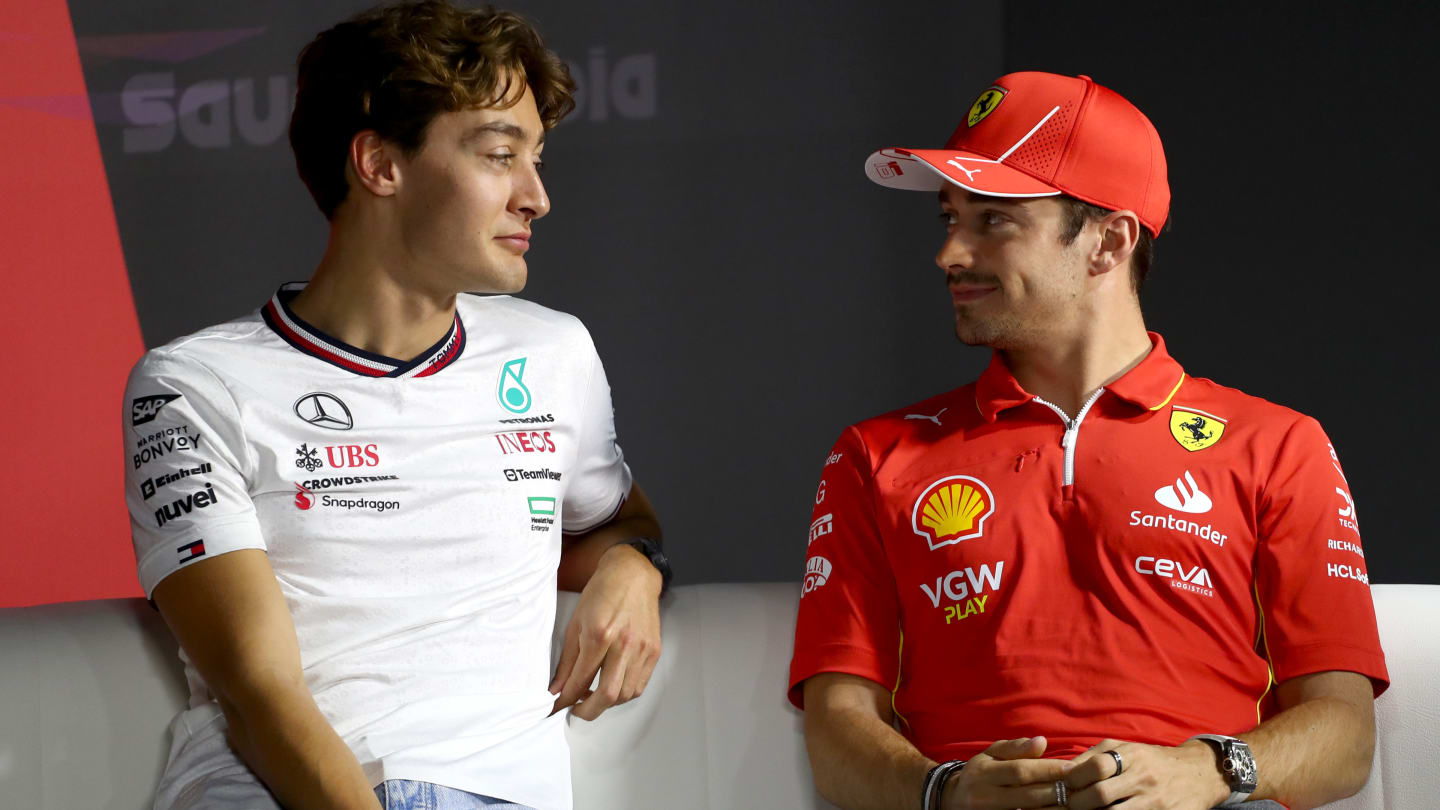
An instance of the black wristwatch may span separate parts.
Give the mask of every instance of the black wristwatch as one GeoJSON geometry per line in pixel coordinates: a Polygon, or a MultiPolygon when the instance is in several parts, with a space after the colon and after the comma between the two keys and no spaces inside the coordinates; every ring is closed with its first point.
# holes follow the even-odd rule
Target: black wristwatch
{"type": "Polygon", "coordinates": [[[662,596],[667,592],[673,577],[673,571],[659,541],[644,537],[639,537],[624,542],[623,545],[627,545],[642,553],[662,575],[662,596]]]}
{"type": "Polygon", "coordinates": [[[1253,755],[1248,745],[1243,741],[1233,737],[1211,734],[1194,735],[1190,740],[1202,740],[1214,748],[1217,754],[1217,764],[1231,790],[1231,795],[1219,806],[1226,807],[1241,805],[1255,790],[1258,783],[1258,772],[1253,755]]]}

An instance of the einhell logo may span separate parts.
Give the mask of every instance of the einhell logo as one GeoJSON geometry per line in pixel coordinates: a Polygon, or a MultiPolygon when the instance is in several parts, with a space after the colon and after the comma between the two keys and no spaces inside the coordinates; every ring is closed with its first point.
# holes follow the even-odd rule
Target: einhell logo
{"type": "Polygon", "coordinates": [[[960,475],[943,478],[933,483],[917,498],[912,513],[912,530],[918,535],[926,539],[931,550],[982,536],[984,521],[995,512],[994,496],[985,482],[973,477],[960,475]]]}
{"type": "Polygon", "coordinates": [[[211,472],[213,466],[209,463],[204,463],[193,468],[181,469],[176,472],[147,479],[141,483],[141,488],[143,499],[148,500],[156,494],[157,490],[188,477],[211,472]]]}
{"type": "Polygon", "coordinates": [[[157,528],[162,528],[166,523],[191,513],[196,510],[207,508],[218,501],[218,497],[215,493],[212,485],[206,483],[204,491],[193,493],[163,506],[154,512],[157,528]]]}
{"type": "Polygon", "coordinates": [[[496,434],[496,439],[502,454],[507,455],[514,453],[554,453],[557,449],[552,437],[552,431],[537,432],[539,431],[496,434]]]}

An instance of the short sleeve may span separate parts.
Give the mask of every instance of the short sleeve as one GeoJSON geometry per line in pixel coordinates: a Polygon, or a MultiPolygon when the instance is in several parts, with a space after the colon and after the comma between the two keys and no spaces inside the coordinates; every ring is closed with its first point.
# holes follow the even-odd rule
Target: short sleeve
{"type": "Polygon", "coordinates": [[[576,461],[569,476],[562,507],[562,529],[569,534],[583,533],[603,524],[617,514],[630,490],[632,478],[617,439],[610,387],[599,357],[588,340],[591,367],[581,409],[576,461]]]}
{"type": "Polygon", "coordinates": [[[1388,675],[1379,638],[1354,501],[1333,446],[1316,420],[1305,417],[1291,427],[1278,450],[1275,463],[1259,501],[1260,538],[1256,563],[1257,591],[1264,617],[1265,648],[1278,682],[1321,671],[1353,671],[1371,677],[1377,697],[1388,685],[1388,675]]]}
{"type": "Polygon", "coordinates": [[[133,369],[125,392],[123,422],[127,502],[140,583],[148,598],[160,581],[183,566],[243,548],[266,548],[243,472],[245,456],[240,415],[233,399],[218,378],[202,365],[169,352],[151,350],[133,369]]]}
{"type": "Polygon", "coordinates": [[[900,636],[899,603],[894,578],[885,555],[874,511],[874,493],[868,454],[860,434],[853,427],[845,430],[827,458],[815,496],[790,672],[788,699],[803,710],[803,681],[821,672],[838,672],[860,676],[893,690],[898,673],[900,636]]]}

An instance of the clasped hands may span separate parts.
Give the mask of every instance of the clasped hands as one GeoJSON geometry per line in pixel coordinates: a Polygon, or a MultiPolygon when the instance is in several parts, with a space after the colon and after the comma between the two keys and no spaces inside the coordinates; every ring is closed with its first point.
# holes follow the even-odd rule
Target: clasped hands
{"type": "Polygon", "coordinates": [[[1230,796],[1211,748],[1199,740],[1176,747],[1160,746],[1106,739],[1072,760],[1040,759],[1047,745],[1044,736],[1023,739],[997,741],[948,780],[943,793],[943,810],[1059,810],[1056,781],[1065,783],[1068,809],[1093,810],[1118,804],[1126,810],[1209,810],[1230,796]],[[1122,767],[1107,751],[1118,753],[1122,767]]]}
{"type": "Polygon", "coordinates": [[[659,596],[663,582],[659,572],[646,557],[628,545],[617,545],[604,552],[593,576],[585,586],[565,634],[561,655],[549,692],[557,695],[553,712],[574,706],[573,715],[592,721],[608,709],[639,696],[649,682],[661,652],[659,596]],[[601,677],[592,692],[591,687],[598,671],[601,677]]]}

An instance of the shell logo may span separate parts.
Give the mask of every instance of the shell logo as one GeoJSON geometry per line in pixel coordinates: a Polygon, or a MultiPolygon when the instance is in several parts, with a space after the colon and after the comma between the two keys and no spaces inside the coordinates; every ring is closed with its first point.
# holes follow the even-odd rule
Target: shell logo
{"type": "Polygon", "coordinates": [[[912,513],[912,528],[916,534],[926,539],[931,550],[982,536],[984,521],[994,513],[995,503],[991,490],[983,481],[970,476],[958,475],[939,479],[928,486],[916,500],[912,513]]]}

